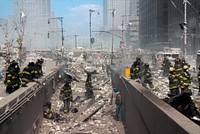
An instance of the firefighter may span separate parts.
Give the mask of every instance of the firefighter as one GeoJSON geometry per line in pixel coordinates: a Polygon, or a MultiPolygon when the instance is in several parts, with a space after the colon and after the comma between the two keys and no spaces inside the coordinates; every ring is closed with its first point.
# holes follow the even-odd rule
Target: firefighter
{"type": "Polygon", "coordinates": [[[183,71],[179,77],[181,78],[179,78],[180,80],[180,84],[181,92],[182,92],[188,89],[191,84],[192,77],[188,71],[189,67],[188,65],[184,65],[183,67],[183,71]]]}
{"type": "Polygon", "coordinates": [[[174,96],[179,94],[179,79],[177,75],[176,76],[176,71],[174,67],[170,67],[169,71],[170,69],[170,73],[168,77],[169,81],[169,89],[170,93],[167,95],[170,97],[174,96]]]}
{"type": "Polygon", "coordinates": [[[174,67],[176,71],[176,74],[179,78],[180,76],[183,71],[183,67],[180,59],[178,58],[176,58],[175,61],[174,67]]]}
{"type": "Polygon", "coordinates": [[[140,73],[139,63],[134,64],[132,65],[130,70],[131,74],[131,79],[134,79],[135,80],[139,78],[139,71],[140,73]]]}
{"type": "Polygon", "coordinates": [[[197,76],[199,85],[199,92],[198,90],[200,96],[200,66],[198,67],[199,71],[197,76]]]}
{"type": "Polygon", "coordinates": [[[182,93],[172,97],[168,100],[168,104],[169,104],[181,113],[187,117],[191,119],[191,118],[195,116],[199,118],[200,116],[191,97],[192,93],[191,90],[186,90],[182,92],[182,93]]]}
{"type": "Polygon", "coordinates": [[[60,97],[62,100],[64,104],[63,111],[65,113],[67,113],[70,109],[70,101],[71,103],[73,99],[71,86],[70,83],[72,82],[66,82],[62,88],[60,93],[60,97]]]}
{"type": "Polygon", "coordinates": [[[147,87],[147,83],[149,85],[150,89],[154,89],[153,80],[150,68],[149,69],[149,64],[147,63],[146,62],[144,66],[145,68],[144,69],[143,76],[142,76],[144,81],[143,82],[143,86],[147,87]]]}
{"type": "Polygon", "coordinates": [[[34,71],[34,67],[33,69],[34,65],[34,63],[33,62],[29,62],[28,66],[24,68],[21,74],[21,79],[22,85],[23,87],[27,87],[27,83],[30,83],[28,82],[33,81],[33,79],[34,73],[33,75],[34,71]]]}
{"type": "Polygon", "coordinates": [[[43,57],[42,59],[41,57],[40,60],[39,58],[35,64],[35,78],[38,78],[42,76],[43,74],[42,65],[44,61],[43,57]]]}
{"type": "Polygon", "coordinates": [[[141,59],[140,57],[136,57],[136,61],[134,62],[133,63],[134,67],[137,63],[137,65],[140,65],[141,59]]]}
{"type": "Polygon", "coordinates": [[[186,65],[190,66],[185,60],[183,57],[181,60],[182,67],[184,67],[184,65],[186,65]]]}
{"type": "Polygon", "coordinates": [[[48,102],[44,105],[43,110],[43,116],[47,119],[53,120],[59,122],[57,121],[63,120],[59,114],[52,111],[51,106],[51,102],[48,102]]]}
{"type": "Polygon", "coordinates": [[[92,79],[91,73],[87,72],[87,77],[85,85],[86,90],[85,94],[86,98],[92,98],[94,94],[93,92],[92,79]]]}
{"type": "Polygon", "coordinates": [[[7,72],[6,73],[6,77],[4,82],[7,86],[6,88],[6,92],[10,94],[18,89],[19,89],[21,83],[20,80],[19,75],[20,69],[17,62],[14,61],[13,60],[8,68],[7,72]]]}

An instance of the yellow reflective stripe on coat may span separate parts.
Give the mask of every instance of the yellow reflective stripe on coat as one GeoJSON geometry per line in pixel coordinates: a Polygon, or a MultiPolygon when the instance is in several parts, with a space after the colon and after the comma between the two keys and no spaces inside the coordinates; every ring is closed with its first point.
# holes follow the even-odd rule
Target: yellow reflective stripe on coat
{"type": "Polygon", "coordinates": [[[27,74],[30,75],[30,72],[26,71],[23,71],[23,74],[27,74]]]}

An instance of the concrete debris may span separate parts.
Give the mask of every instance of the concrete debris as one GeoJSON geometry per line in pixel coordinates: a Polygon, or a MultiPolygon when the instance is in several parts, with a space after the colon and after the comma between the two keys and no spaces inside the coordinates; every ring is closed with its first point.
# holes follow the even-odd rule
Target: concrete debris
{"type": "MultiPolygon", "coordinates": [[[[102,68],[103,60],[96,62],[90,62],[84,61],[82,57],[74,58],[73,56],[73,60],[68,65],[65,70],[65,74],[67,74],[80,81],[73,81],[71,85],[73,93],[73,99],[77,97],[81,97],[75,101],[72,106],[73,108],[77,108],[78,112],[73,112],[73,109],[65,115],[60,109],[64,108],[63,107],[63,102],[59,98],[60,90],[62,86],[61,85],[59,90],[58,88],[51,99],[52,106],[52,110],[60,114],[60,116],[65,119],[62,121],[55,122],[51,120],[44,119],[39,134],[51,134],[49,133],[56,134],[119,134],[121,130],[118,130],[118,127],[110,120],[113,116],[114,106],[109,105],[109,101],[112,91],[112,87],[110,78],[107,75],[106,71],[102,68]],[[94,98],[90,99],[85,99],[85,83],[87,76],[87,72],[92,72],[92,83],[94,94],[94,98]]],[[[90,57],[91,58],[87,61],[91,61],[94,60],[90,57]]],[[[122,124],[119,125],[123,126],[122,124]]]]}

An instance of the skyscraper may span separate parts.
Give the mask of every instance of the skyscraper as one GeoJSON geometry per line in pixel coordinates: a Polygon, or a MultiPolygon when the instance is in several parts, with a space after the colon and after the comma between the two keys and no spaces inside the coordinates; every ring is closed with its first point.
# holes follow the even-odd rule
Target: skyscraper
{"type": "Polygon", "coordinates": [[[27,47],[28,49],[33,48],[33,49],[42,48],[47,48],[48,43],[48,39],[47,34],[49,29],[48,20],[50,17],[50,0],[14,0],[14,10],[15,22],[18,23],[19,26],[17,30],[20,31],[24,26],[23,46],[27,47]],[[23,20],[22,22],[22,18],[23,16],[23,20]]]}
{"type": "Polygon", "coordinates": [[[140,20],[139,15],[139,0],[130,0],[130,13],[129,22],[127,28],[127,35],[126,33],[127,39],[126,37],[127,42],[127,46],[133,50],[139,47],[139,18],[140,20]]]}
{"type": "MultiPolygon", "coordinates": [[[[113,33],[119,37],[120,38],[115,38],[115,43],[114,43],[117,48],[119,48],[119,42],[123,40],[124,36],[123,34],[126,32],[122,31],[125,29],[125,25],[126,25],[128,21],[128,17],[126,16],[130,16],[130,0],[104,0],[103,3],[104,12],[103,25],[105,31],[109,31],[113,33]],[[114,17],[112,16],[113,10],[115,10],[114,15],[114,17]]],[[[105,36],[108,38],[108,41],[110,41],[109,38],[107,37],[112,37],[110,36],[105,36]]]]}
{"type": "Polygon", "coordinates": [[[185,47],[184,44],[184,39],[183,41],[184,35],[184,30],[180,28],[180,24],[184,22],[184,11],[183,0],[173,0],[169,2],[168,21],[169,22],[168,24],[169,40],[175,44],[175,47],[179,47],[182,48],[183,51],[186,46],[187,52],[189,54],[193,54],[197,52],[200,48],[200,38],[199,34],[200,30],[200,11],[199,13],[200,5],[200,1],[198,0],[192,0],[188,1],[187,6],[186,18],[187,20],[187,40],[186,45],[185,47]]]}
{"type": "Polygon", "coordinates": [[[139,13],[140,19],[139,28],[140,36],[139,34],[140,40],[140,46],[143,48],[149,48],[152,46],[154,50],[155,48],[155,44],[158,44],[156,48],[162,49],[165,42],[166,44],[168,40],[168,2],[170,1],[166,0],[157,0],[151,1],[143,0],[139,0],[139,13]]]}

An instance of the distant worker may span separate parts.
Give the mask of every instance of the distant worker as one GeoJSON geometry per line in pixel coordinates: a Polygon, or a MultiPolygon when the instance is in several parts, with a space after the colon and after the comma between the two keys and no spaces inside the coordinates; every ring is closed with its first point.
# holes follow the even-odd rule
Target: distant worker
{"type": "Polygon", "coordinates": [[[183,67],[183,71],[179,77],[180,77],[180,84],[181,92],[185,91],[185,90],[189,89],[190,84],[191,86],[192,77],[188,71],[189,67],[188,65],[184,65],[183,67]]]}
{"type": "Polygon", "coordinates": [[[167,95],[170,97],[172,97],[179,94],[179,78],[176,74],[176,71],[174,67],[170,67],[170,73],[168,77],[169,81],[169,89],[170,93],[167,95]]]}
{"type": "Polygon", "coordinates": [[[150,68],[149,69],[149,65],[150,64],[146,63],[144,65],[145,68],[144,69],[143,76],[142,76],[144,80],[143,83],[144,86],[147,87],[147,83],[149,85],[150,89],[153,89],[151,90],[155,89],[153,83],[153,79],[150,68]]]}
{"type": "Polygon", "coordinates": [[[199,71],[197,77],[198,79],[199,89],[198,93],[199,92],[198,94],[200,95],[200,66],[198,67],[199,71]]]}
{"type": "Polygon", "coordinates": [[[52,111],[51,106],[51,102],[47,102],[44,106],[43,109],[43,115],[46,119],[55,120],[53,121],[58,121],[63,120],[59,114],[52,111]]]}
{"type": "Polygon", "coordinates": [[[118,92],[120,91],[116,92],[116,98],[115,102],[116,106],[116,118],[117,122],[119,120],[121,120],[121,116],[122,104],[122,97],[120,92],[118,92]]]}
{"type": "Polygon", "coordinates": [[[171,65],[171,63],[167,57],[165,57],[162,64],[163,76],[168,76],[169,74],[169,69],[171,65]]]}
{"type": "Polygon", "coordinates": [[[91,73],[87,72],[87,78],[85,84],[86,93],[85,91],[86,98],[93,98],[94,93],[93,92],[92,79],[91,73]]]}
{"type": "Polygon", "coordinates": [[[83,58],[86,62],[87,58],[87,54],[84,50],[83,54],[83,58]]]}
{"type": "Polygon", "coordinates": [[[19,75],[20,69],[17,62],[16,61],[12,61],[9,67],[8,68],[7,72],[6,73],[6,77],[4,82],[6,86],[7,84],[6,91],[6,92],[10,94],[20,88],[21,81],[20,80],[19,75]]]}

